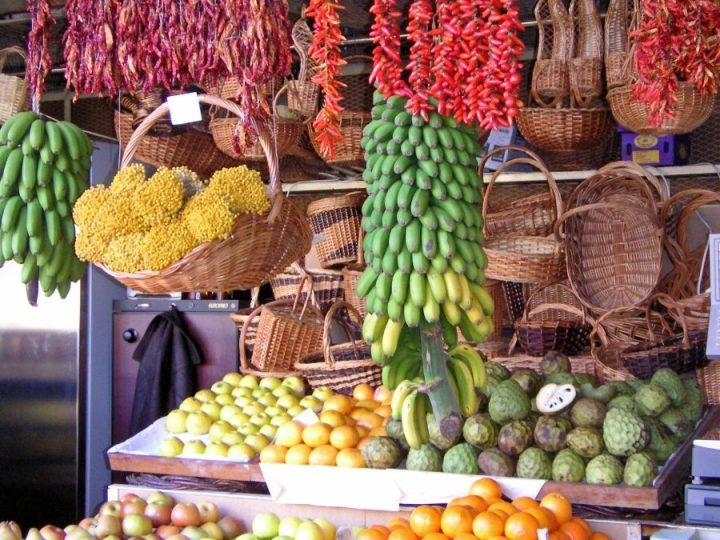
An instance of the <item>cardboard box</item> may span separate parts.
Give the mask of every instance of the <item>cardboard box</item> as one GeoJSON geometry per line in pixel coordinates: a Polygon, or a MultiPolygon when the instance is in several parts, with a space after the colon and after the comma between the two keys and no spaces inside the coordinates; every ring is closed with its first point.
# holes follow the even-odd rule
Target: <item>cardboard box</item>
{"type": "Polygon", "coordinates": [[[618,128],[621,135],[621,156],[624,161],[632,161],[645,165],[670,166],[687,164],[689,160],[690,148],[690,134],[658,137],[651,135],[641,135],[618,128]]]}

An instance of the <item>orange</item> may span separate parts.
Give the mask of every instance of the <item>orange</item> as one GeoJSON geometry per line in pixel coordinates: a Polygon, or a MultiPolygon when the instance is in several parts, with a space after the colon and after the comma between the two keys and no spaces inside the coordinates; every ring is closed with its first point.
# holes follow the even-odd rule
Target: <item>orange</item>
{"type": "Polygon", "coordinates": [[[431,533],[423,537],[423,540],[450,540],[448,536],[444,534],[439,532],[434,532],[436,533],[431,533]]]}
{"type": "Polygon", "coordinates": [[[490,540],[506,540],[508,539],[504,536],[496,536],[489,539],[490,540]]]}
{"type": "Polygon", "coordinates": [[[302,442],[302,436],[304,429],[304,425],[298,421],[293,421],[286,422],[286,423],[278,427],[275,437],[276,444],[278,444],[289,447],[296,445],[302,442]]]}
{"type": "Polygon", "coordinates": [[[504,519],[493,512],[486,511],[478,514],[473,521],[473,533],[479,540],[488,540],[495,536],[502,535],[504,532],[504,519]]]}
{"type": "Polygon", "coordinates": [[[353,408],[353,400],[348,396],[341,394],[336,394],[329,397],[324,401],[323,410],[333,410],[341,412],[345,414],[349,414],[353,408]]]}
{"type": "Polygon", "coordinates": [[[412,512],[409,518],[409,524],[412,531],[417,535],[421,537],[441,531],[441,522],[442,512],[435,507],[427,506],[417,506],[412,512]]]}
{"type": "Polygon", "coordinates": [[[418,540],[419,538],[413,531],[406,527],[398,527],[390,530],[392,531],[388,537],[388,540],[418,540]]]}
{"type": "Polygon", "coordinates": [[[367,427],[356,425],[358,426],[355,426],[358,433],[361,438],[363,438],[369,436],[369,431],[370,431],[367,427]]]}
{"type": "Polygon", "coordinates": [[[517,508],[509,502],[505,501],[499,501],[489,505],[488,510],[492,511],[492,510],[496,509],[502,511],[509,516],[517,512],[518,512],[517,508]]]}
{"type": "Polygon", "coordinates": [[[365,383],[361,383],[353,388],[352,397],[357,400],[369,400],[374,399],[375,394],[375,390],[369,385],[365,383]]]}
{"type": "Polygon", "coordinates": [[[467,495],[462,497],[458,497],[450,501],[448,506],[455,505],[461,505],[469,507],[475,510],[475,512],[482,512],[487,511],[488,505],[482,497],[475,495],[467,495]]]}
{"type": "Polygon", "coordinates": [[[376,437],[380,437],[387,436],[386,428],[383,426],[377,426],[379,427],[372,428],[368,433],[369,436],[376,437]]]}
{"type": "Polygon", "coordinates": [[[386,540],[387,537],[380,531],[376,529],[365,528],[360,530],[355,536],[355,540],[386,540]]]}
{"type": "Polygon", "coordinates": [[[582,525],[576,521],[568,520],[560,525],[559,530],[564,533],[572,540],[589,540],[591,533],[582,525]]]}
{"type": "Polygon", "coordinates": [[[499,509],[495,508],[493,509],[489,509],[488,511],[493,513],[500,517],[504,523],[510,515],[499,509]]]}
{"type": "Polygon", "coordinates": [[[315,448],[326,445],[330,442],[330,436],[332,429],[331,425],[321,422],[316,422],[305,427],[302,437],[304,443],[313,448],[315,448]]]}
{"type": "Polygon", "coordinates": [[[356,420],[358,420],[362,415],[372,413],[372,411],[368,409],[364,408],[358,408],[353,408],[347,415],[356,420]]]}
{"type": "Polygon", "coordinates": [[[348,426],[340,426],[335,428],[331,431],[329,440],[330,444],[339,450],[356,447],[360,439],[359,435],[355,427],[348,426]]]}
{"type": "Polygon", "coordinates": [[[336,457],[336,464],[338,467],[355,468],[362,468],[366,467],[365,461],[360,451],[356,448],[346,448],[339,451],[336,457]]]}
{"type": "Polygon", "coordinates": [[[549,509],[542,507],[531,507],[525,510],[525,512],[533,516],[538,521],[540,528],[544,528],[554,532],[558,527],[557,521],[554,514],[549,509]]]}
{"type": "Polygon", "coordinates": [[[376,524],[371,526],[370,529],[379,531],[383,534],[386,539],[392,531],[387,527],[383,525],[376,524]]]}
{"type": "Polygon", "coordinates": [[[548,539],[549,540],[570,540],[570,537],[565,533],[559,530],[558,530],[550,532],[548,539]]]}
{"type": "Polygon", "coordinates": [[[300,443],[289,448],[285,455],[285,464],[294,464],[303,465],[308,464],[309,460],[310,453],[312,452],[312,448],[306,444],[300,443]]]}
{"type": "Polygon", "coordinates": [[[518,512],[508,517],[505,523],[504,533],[508,540],[536,540],[539,526],[538,521],[531,515],[525,512],[518,512]]]}
{"type": "Polygon", "coordinates": [[[334,447],[330,445],[323,445],[313,449],[308,458],[308,463],[312,465],[335,466],[338,450],[334,447]]]}
{"type": "Polygon", "coordinates": [[[591,540],[611,540],[611,539],[607,534],[600,532],[595,532],[591,534],[590,539],[591,540]]]}
{"type": "Polygon", "coordinates": [[[260,463],[285,463],[285,460],[288,449],[287,447],[278,445],[269,445],[261,450],[260,455],[260,463]]]}
{"type": "Polygon", "coordinates": [[[525,510],[531,507],[538,507],[539,503],[532,498],[525,496],[514,499],[511,503],[515,508],[521,511],[525,510]]]}
{"type": "Polygon", "coordinates": [[[502,498],[502,488],[496,481],[490,478],[481,478],[475,481],[474,481],[469,490],[469,494],[481,496],[487,501],[491,498],[502,498]]]}
{"type": "Polygon", "coordinates": [[[397,528],[405,528],[409,529],[409,521],[404,518],[393,518],[388,521],[387,525],[391,530],[395,530],[397,528]]]}
{"type": "Polygon", "coordinates": [[[379,415],[386,419],[390,417],[391,413],[391,406],[388,404],[384,404],[374,410],[374,413],[379,415]]]}
{"type": "Polygon", "coordinates": [[[559,525],[563,524],[572,517],[572,506],[569,500],[563,495],[556,492],[552,492],[544,497],[540,503],[540,506],[547,508],[552,511],[556,518],[559,525]]]}
{"type": "Polygon", "coordinates": [[[573,516],[569,521],[570,522],[577,523],[583,527],[587,532],[588,534],[592,535],[592,531],[589,524],[588,524],[586,520],[580,517],[573,516]]]}
{"type": "Polygon", "coordinates": [[[451,538],[455,538],[459,534],[472,532],[473,528],[473,520],[476,512],[467,506],[457,505],[452,506],[448,506],[442,514],[441,519],[441,529],[444,534],[451,538]]]}
{"type": "Polygon", "coordinates": [[[336,427],[343,426],[347,424],[347,417],[342,412],[334,410],[322,410],[319,416],[319,421],[327,424],[334,428],[336,427]]]}
{"type": "Polygon", "coordinates": [[[373,398],[378,401],[383,402],[391,400],[393,395],[392,391],[385,386],[381,385],[375,389],[373,398]]]}
{"type": "Polygon", "coordinates": [[[463,533],[456,535],[453,540],[477,540],[477,538],[471,533],[463,533]]]}
{"type": "Polygon", "coordinates": [[[501,502],[506,500],[501,497],[483,497],[483,498],[486,502],[489,505],[497,502],[501,502]]]}
{"type": "Polygon", "coordinates": [[[364,399],[362,400],[358,400],[356,404],[355,403],[355,408],[364,408],[373,411],[378,408],[381,404],[380,402],[373,399],[364,399]]]}

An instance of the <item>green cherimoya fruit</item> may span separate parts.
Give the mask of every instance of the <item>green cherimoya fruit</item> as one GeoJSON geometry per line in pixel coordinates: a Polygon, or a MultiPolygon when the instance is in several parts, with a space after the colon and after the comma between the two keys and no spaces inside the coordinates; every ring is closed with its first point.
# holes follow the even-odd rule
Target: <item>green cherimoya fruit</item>
{"type": "Polygon", "coordinates": [[[516,381],[521,387],[525,393],[532,397],[536,395],[542,383],[542,378],[538,373],[531,369],[527,368],[521,368],[513,371],[510,378],[516,381]]]}
{"type": "Polygon", "coordinates": [[[519,456],[516,467],[516,475],[521,478],[540,479],[550,480],[552,477],[552,463],[549,454],[540,448],[534,447],[530,447],[519,456]]]}
{"type": "Polygon", "coordinates": [[[538,420],[534,429],[533,434],[534,441],[537,447],[549,452],[556,452],[566,447],[566,438],[570,428],[566,419],[553,416],[541,416],[538,420]]]}
{"type": "Polygon", "coordinates": [[[654,384],[647,384],[638,389],[634,397],[640,415],[656,417],[661,415],[671,404],[670,398],[665,390],[661,387],[654,384]]]}
{"type": "Polygon", "coordinates": [[[478,457],[478,466],[483,474],[491,476],[501,476],[510,477],[514,476],[516,467],[515,460],[511,457],[501,451],[497,448],[491,448],[483,451],[478,457]]]}
{"type": "Polygon", "coordinates": [[[459,436],[453,440],[446,438],[440,431],[438,424],[436,421],[433,413],[428,413],[427,417],[430,442],[438,448],[443,451],[447,450],[457,443],[459,436]]]}
{"type": "Polygon", "coordinates": [[[406,451],[409,449],[409,445],[405,436],[402,426],[401,420],[389,419],[385,426],[386,432],[388,436],[398,443],[401,448],[406,451]]]}
{"type": "Polygon", "coordinates": [[[510,371],[506,367],[501,364],[497,362],[490,361],[485,363],[486,372],[488,376],[492,376],[496,378],[501,381],[508,379],[511,375],[510,371]]]}
{"type": "Polygon", "coordinates": [[[501,427],[498,435],[497,446],[502,452],[512,457],[518,457],[524,450],[530,446],[533,440],[533,429],[527,420],[516,420],[505,424],[501,427]]]}
{"type": "Polygon", "coordinates": [[[477,449],[469,443],[461,443],[449,449],[444,456],[442,466],[442,471],[446,473],[467,474],[478,474],[479,470],[477,461],[478,455],[477,449]]]}
{"type": "Polygon", "coordinates": [[[582,386],[587,384],[593,387],[598,386],[598,380],[595,376],[588,373],[575,373],[574,376],[578,385],[582,386]]]}
{"type": "Polygon", "coordinates": [[[630,486],[639,487],[643,487],[650,486],[657,474],[657,464],[651,455],[645,452],[641,452],[628,457],[625,464],[623,478],[624,483],[630,486]]]}
{"type": "Polygon", "coordinates": [[[568,384],[578,387],[577,382],[575,378],[571,373],[563,372],[555,372],[555,373],[544,374],[544,384],[550,384],[552,383],[560,385],[568,385],[568,384]]]}
{"type": "MultiPolygon", "coordinates": [[[[586,382],[587,383],[581,383],[580,394],[583,398],[594,399],[606,404],[616,395],[616,388],[610,384],[606,384],[596,387],[591,384],[586,382]]],[[[580,375],[576,375],[577,378],[580,375]]]]}
{"type": "Polygon", "coordinates": [[[497,377],[492,375],[487,375],[486,383],[481,392],[489,399],[491,397],[495,390],[500,384],[503,381],[497,377]]]}
{"type": "Polygon", "coordinates": [[[620,408],[626,410],[630,412],[637,413],[637,407],[635,401],[633,397],[628,395],[623,395],[621,394],[611,399],[607,406],[607,410],[615,408],[620,408]]]}
{"type": "Polygon", "coordinates": [[[409,450],[406,460],[406,469],[415,471],[436,472],[441,472],[442,468],[443,456],[441,451],[430,443],[424,443],[418,448],[409,450]]]}
{"type": "Polygon", "coordinates": [[[601,427],[606,413],[606,407],[602,401],[586,398],[581,398],[574,403],[570,413],[571,422],[578,427],[601,427]]]}
{"type": "Polygon", "coordinates": [[[614,408],[607,412],[603,425],[603,437],[605,445],[609,453],[616,456],[628,456],[643,450],[649,442],[650,436],[649,429],[645,422],[640,417],[633,413],[619,408],[614,408]]]}
{"type": "Polygon", "coordinates": [[[571,372],[571,365],[569,357],[562,353],[555,351],[546,353],[541,362],[540,366],[543,374],[549,374],[562,372],[569,373],[571,372]]]}
{"type": "Polygon", "coordinates": [[[693,431],[694,423],[689,420],[682,410],[673,407],[669,408],[658,417],[659,421],[669,428],[673,435],[680,440],[685,439],[693,431]]]}
{"type": "Polygon", "coordinates": [[[621,461],[614,456],[607,454],[600,454],[588,462],[585,469],[585,479],[590,484],[618,484],[622,482],[624,469],[621,461]]]}
{"type": "Polygon", "coordinates": [[[381,437],[374,437],[366,444],[361,448],[361,453],[366,463],[369,468],[379,468],[384,469],[397,467],[403,457],[403,453],[398,443],[389,437],[381,437]]]}
{"type": "Polygon", "coordinates": [[[695,378],[683,378],[682,381],[686,391],[686,399],[682,409],[687,418],[693,422],[693,424],[699,420],[702,415],[704,403],[703,391],[695,378]]]}
{"type": "Polygon", "coordinates": [[[589,427],[577,427],[568,433],[566,440],[567,446],[580,456],[587,458],[592,458],[601,454],[605,449],[603,437],[599,430],[589,427]]]}
{"type": "Polygon", "coordinates": [[[582,457],[569,448],[560,451],[553,460],[552,465],[552,480],[562,482],[581,482],[585,475],[585,463],[582,457]]]}
{"type": "Polygon", "coordinates": [[[606,385],[613,387],[617,396],[621,395],[630,396],[634,395],[635,391],[633,387],[624,381],[611,381],[606,385]]]}
{"type": "Polygon", "coordinates": [[[650,441],[644,452],[651,454],[654,459],[659,463],[664,463],[672,454],[678,445],[677,441],[668,427],[656,418],[647,417],[644,419],[650,430],[650,441]]]}
{"type": "Polygon", "coordinates": [[[684,404],[687,392],[680,376],[674,371],[668,368],[661,368],[654,373],[650,382],[655,385],[663,389],[668,395],[674,406],[680,406],[684,404]]]}
{"type": "Polygon", "coordinates": [[[528,416],[530,409],[530,399],[517,382],[511,379],[509,379],[500,383],[491,396],[488,405],[488,411],[493,421],[501,425],[512,420],[521,420],[528,416]]]}
{"type": "Polygon", "coordinates": [[[462,434],[465,441],[482,450],[488,448],[495,446],[498,438],[498,425],[492,420],[488,414],[481,413],[470,416],[466,419],[463,425],[462,434]]]}
{"type": "Polygon", "coordinates": [[[534,403],[538,411],[547,414],[555,414],[568,408],[576,398],[577,392],[575,388],[572,384],[566,384],[560,385],[552,383],[544,385],[540,388],[535,398],[534,403]]]}

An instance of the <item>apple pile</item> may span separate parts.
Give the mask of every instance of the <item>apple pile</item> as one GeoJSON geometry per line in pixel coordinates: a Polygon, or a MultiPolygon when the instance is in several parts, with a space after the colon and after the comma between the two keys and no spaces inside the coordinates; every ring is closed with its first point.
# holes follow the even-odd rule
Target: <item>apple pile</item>
{"type": "Polygon", "coordinates": [[[336,527],[330,522],[324,518],[306,519],[291,516],[281,519],[273,512],[257,513],[252,522],[251,531],[240,536],[237,540],[336,540],[336,527]]]}

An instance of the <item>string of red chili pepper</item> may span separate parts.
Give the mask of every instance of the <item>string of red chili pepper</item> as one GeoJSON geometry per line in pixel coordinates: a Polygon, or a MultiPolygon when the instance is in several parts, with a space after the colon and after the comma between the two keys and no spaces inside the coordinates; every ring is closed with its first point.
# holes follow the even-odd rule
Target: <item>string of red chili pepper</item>
{"type": "Polygon", "coordinates": [[[313,39],[308,50],[309,57],[315,65],[315,72],[311,80],[320,87],[323,95],[323,105],[313,121],[313,127],[316,132],[316,137],[322,156],[332,158],[335,154],[335,145],[343,140],[343,135],[340,129],[340,116],[343,110],[341,103],[343,97],[340,91],[344,84],[338,79],[342,66],[346,63],[341,56],[340,45],[344,40],[340,27],[339,11],[341,7],[337,0],[311,0],[305,15],[313,18],[313,39]]]}
{"type": "Polygon", "coordinates": [[[51,12],[48,0],[28,0],[27,8],[31,18],[31,28],[28,38],[28,57],[26,63],[30,95],[35,99],[39,101],[44,89],[44,82],[50,71],[52,63],[49,47],[49,42],[52,31],[51,27],[56,21],[51,12]]]}
{"type": "Polygon", "coordinates": [[[452,115],[455,95],[457,91],[456,83],[457,59],[457,51],[455,46],[462,30],[456,27],[457,23],[454,19],[451,5],[453,0],[437,0],[436,5],[436,25],[432,32],[434,43],[432,49],[433,61],[432,70],[433,80],[430,91],[430,95],[437,103],[437,111],[443,115],[452,115]]]}
{"type": "Polygon", "coordinates": [[[369,78],[370,84],[376,84],[378,92],[386,96],[396,95],[411,96],[412,92],[403,78],[403,63],[401,57],[400,19],[401,15],[397,7],[397,0],[375,0],[370,12],[374,15],[374,20],[371,28],[370,35],[375,45],[373,52],[373,69],[369,78]]]}
{"type": "Polygon", "coordinates": [[[432,69],[433,59],[432,54],[433,38],[431,31],[434,9],[432,0],[417,0],[411,4],[409,10],[408,31],[411,45],[407,67],[409,74],[409,84],[412,90],[412,94],[409,99],[406,108],[414,115],[421,115],[427,122],[428,114],[433,108],[428,102],[430,97],[429,93],[432,82],[432,69]]]}

